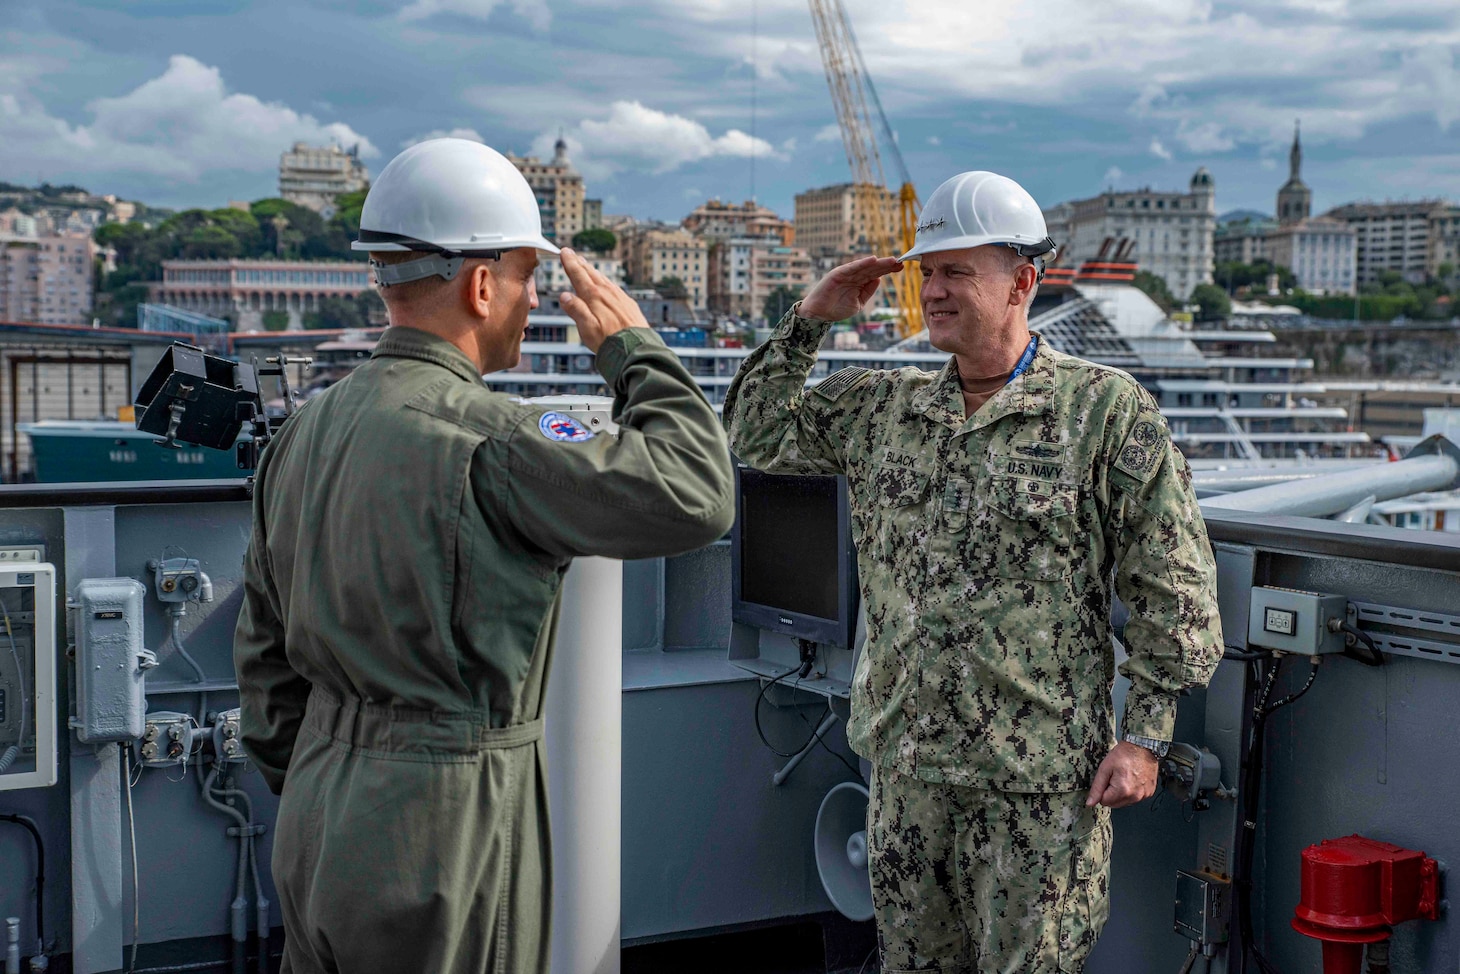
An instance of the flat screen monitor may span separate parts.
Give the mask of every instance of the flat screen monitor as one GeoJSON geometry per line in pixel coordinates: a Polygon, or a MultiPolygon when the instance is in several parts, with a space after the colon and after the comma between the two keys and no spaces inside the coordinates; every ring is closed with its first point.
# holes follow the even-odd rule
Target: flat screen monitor
{"type": "Polygon", "coordinates": [[[737,466],[737,515],[732,534],[732,617],[735,622],[847,649],[853,646],[857,605],[857,576],[845,479],[837,476],[775,475],[737,466]]]}

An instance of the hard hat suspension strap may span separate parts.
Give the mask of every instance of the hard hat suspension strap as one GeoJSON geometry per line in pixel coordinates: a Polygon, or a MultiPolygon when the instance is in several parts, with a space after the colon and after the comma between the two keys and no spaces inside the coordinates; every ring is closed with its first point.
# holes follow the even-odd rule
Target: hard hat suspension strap
{"type": "Polygon", "coordinates": [[[462,256],[449,258],[438,254],[431,254],[421,258],[397,264],[385,264],[371,259],[370,264],[377,283],[383,288],[419,280],[432,276],[439,276],[448,281],[453,280],[458,273],[466,258],[462,256]]]}

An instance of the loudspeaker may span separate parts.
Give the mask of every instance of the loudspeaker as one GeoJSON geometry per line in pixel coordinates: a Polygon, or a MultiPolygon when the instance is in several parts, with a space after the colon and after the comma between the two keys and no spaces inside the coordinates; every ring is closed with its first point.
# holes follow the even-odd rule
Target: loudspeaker
{"type": "Polygon", "coordinates": [[[844,782],[832,788],[823,799],[818,812],[813,839],[817,867],[825,892],[836,909],[850,920],[868,921],[874,914],[868,865],[866,826],[869,797],[867,788],[857,782],[844,782]]]}

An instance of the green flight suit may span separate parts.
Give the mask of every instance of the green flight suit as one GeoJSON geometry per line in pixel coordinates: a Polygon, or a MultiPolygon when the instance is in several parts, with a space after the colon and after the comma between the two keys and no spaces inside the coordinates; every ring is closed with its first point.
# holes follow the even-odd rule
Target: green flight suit
{"type": "Polygon", "coordinates": [[[754,467],[772,472],[845,474],[848,485],[868,637],[853,679],[848,742],[875,766],[869,829],[874,896],[884,947],[896,941],[887,970],[956,969],[989,943],[1004,943],[999,956],[980,956],[978,970],[1052,970],[1056,939],[1068,941],[1057,962],[1077,971],[1104,921],[1108,818],[1078,812],[1099,765],[1116,741],[1110,694],[1115,669],[1109,617],[1113,593],[1128,607],[1125,732],[1170,741],[1180,692],[1207,684],[1223,652],[1213,557],[1185,463],[1152,397],[1127,374],[1058,352],[1041,340],[1029,369],[967,417],[954,360],[940,371],[844,369],[805,389],[830,323],[798,317],[799,304],[742,366],[726,395],[724,418],[735,454],[754,467]],[[932,852],[955,858],[978,817],[1008,825],[1003,836],[984,830],[978,843],[997,847],[1004,873],[1044,877],[990,915],[979,890],[1003,882],[997,875],[973,878],[933,898],[916,873],[952,869],[932,852]],[[964,812],[920,824],[939,841],[916,841],[917,853],[882,856],[922,809],[963,808],[964,812]],[[1001,924],[1034,933],[1040,916],[1058,918],[1061,937],[1003,938],[1001,924]],[[954,953],[918,949],[937,940],[954,953]]]}
{"type": "Polygon", "coordinates": [[[649,329],[631,329],[607,338],[596,361],[613,394],[619,434],[598,433],[488,388],[467,356],[449,342],[416,329],[388,328],[369,361],[290,418],[265,452],[258,473],[235,650],[245,747],[280,802],[272,866],[286,928],[285,972],[544,972],[547,968],[551,873],[541,714],[564,574],[575,554],[639,559],[692,550],[720,538],[733,520],[732,476],[726,445],[713,411],[677,357],[649,329]]]}

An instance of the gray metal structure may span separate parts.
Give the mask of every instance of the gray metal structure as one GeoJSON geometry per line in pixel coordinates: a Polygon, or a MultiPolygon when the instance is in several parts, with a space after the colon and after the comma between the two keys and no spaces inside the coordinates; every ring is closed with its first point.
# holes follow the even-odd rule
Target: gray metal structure
{"type": "MultiPolygon", "coordinates": [[[[1311,689],[1265,724],[1266,762],[1254,860],[1253,923],[1257,945],[1284,974],[1318,970],[1319,948],[1287,925],[1298,898],[1299,851],[1310,843],[1355,832],[1424,851],[1441,862],[1442,883],[1459,860],[1460,725],[1451,719],[1460,684],[1460,633],[1416,627],[1423,618],[1450,619],[1460,608],[1460,538],[1292,517],[1209,510],[1206,521],[1217,551],[1222,616],[1229,645],[1244,651],[1252,586],[1289,587],[1340,596],[1362,607],[1358,623],[1394,650],[1382,669],[1339,656],[1324,656],[1311,689]]],[[[828,914],[810,837],[822,796],[853,774],[824,750],[814,750],[779,787],[771,779],[785,762],[760,745],[752,717],[761,678],[729,663],[729,549],[724,542],[678,558],[631,563],[625,567],[624,619],[622,932],[628,943],[828,914]]],[[[0,488],[0,545],[44,544],[70,595],[84,578],[134,578],[144,586],[145,645],[161,662],[147,677],[148,710],[200,713],[236,706],[230,649],[249,511],[239,483],[206,483],[83,490],[0,488]],[[177,546],[210,576],[217,597],[183,619],[185,643],[207,676],[204,684],[170,646],[168,608],[154,596],[148,561],[176,554],[177,546]]],[[[119,746],[82,744],[63,726],[75,700],[73,675],[62,680],[61,780],[55,787],[0,793],[0,814],[24,814],[39,822],[47,853],[46,934],[80,971],[121,970],[133,923],[131,853],[119,746]]],[[[1168,797],[1117,812],[1111,919],[1087,970],[1094,974],[1178,970],[1190,945],[1174,931],[1177,870],[1230,873],[1240,821],[1236,802],[1217,797],[1204,812],[1168,797]]],[[[211,937],[226,957],[236,858],[229,819],[200,800],[197,767],[144,770],[131,792],[135,820],[142,966],[168,942],[211,937]]],[[[1242,660],[1224,661],[1210,688],[1183,700],[1176,737],[1218,756],[1223,786],[1235,788],[1252,701],[1242,660]]],[[[0,915],[21,918],[22,954],[32,954],[34,857],[25,831],[0,824],[0,915]]],[[[1439,921],[1405,924],[1394,933],[1394,970],[1453,973],[1460,950],[1460,925],[1447,911],[1439,921]]],[[[841,702],[810,695],[781,697],[762,707],[762,721],[773,742],[795,743],[841,702]]],[[[276,804],[255,774],[236,779],[253,802],[255,819],[272,825],[276,804]]],[[[1275,693],[1293,693],[1310,670],[1307,658],[1288,658],[1275,693]]],[[[1240,971],[1230,951],[1241,932],[1234,916],[1228,945],[1214,949],[1213,971],[1240,971]]],[[[277,903],[266,869],[272,835],[260,838],[265,896],[277,903]]],[[[849,761],[841,721],[826,740],[849,761]]],[[[62,666],[71,632],[57,634],[62,666]]]]}

